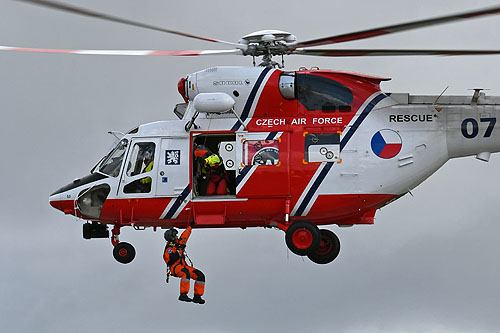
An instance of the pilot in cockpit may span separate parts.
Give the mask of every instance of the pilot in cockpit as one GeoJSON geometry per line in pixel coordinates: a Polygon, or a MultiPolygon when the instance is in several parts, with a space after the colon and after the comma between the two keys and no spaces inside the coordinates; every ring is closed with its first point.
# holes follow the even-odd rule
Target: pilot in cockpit
{"type": "MultiPolygon", "coordinates": [[[[143,173],[151,171],[153,168],[154,156],[151,150],[149,149],[144,152],[143,157],[143,161],[145,166],[142,172],[143,173]]],[[[141,179],[141,183],[145,185],[149,183],[153,180],[149,176],[141,179]]]]}
{"type": "MultiPolygon", "coordinates": [[[[135,163],[129,163],[127,170],[127,176],[131,177],[152,171],[154,164],[154,144],[145,144],[141,143],[136,145],[133,149],[137,149],[135,153],[133,153],[136,157],[131,158],[135,163]]],[[[132,182],[124,186],[124,193],[148,193],[151,191],[152,179],[149,175],[135,180],[132,182]]]]}

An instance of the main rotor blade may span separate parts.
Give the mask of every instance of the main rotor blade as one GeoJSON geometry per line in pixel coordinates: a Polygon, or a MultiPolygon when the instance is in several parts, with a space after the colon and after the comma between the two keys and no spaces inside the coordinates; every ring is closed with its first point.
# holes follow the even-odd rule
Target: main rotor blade
{"type": "Polygon", "coordinates": [[[171,50],[78,50],[56,49],[27,48],[11,46],[0,46],[0,51],[16,51],[21,52],[44,53],[69,54],[89,55],[122,56],[193,56],[216,55],[242,55],[242,50],[237,49],[227,50],[177,50],[179,51],[171,50]]]}
{"type": "Polygon", "coordinates": [[[316,46],[339,43],[357,40],[370,38],[402,31],[411,30],[423,27],[447,23],[460,20],[474,18],[487,15],[500,13],[500,6],[458,14],[439,17],[435,18],[416,21],[407,23],[391,25],[383,27],[338,35],[317,39],[297,43],[294,47],[298,48],[316,46]]]}
{"type": "Polygon", "coordinates": [[[241,44],[224,41],[190,34],[143,23],[130,20],[110,15],[97,12],[74,6],[68,5],[63,3],[47,0],[15,0],[18,1],[23,2],[59,10],[90,17],[97,18],[105,20],[143,28],[177,35],[190,38],[229,45],[242,49],[246,49],[246,46],[241,44]]]}
{"type": "Polygon", "coordinates": [[[487,55],[500,54],[500,50],[426,50],[404,49],[297,49],[290,53],[292,54],[333,57],[377,56],[415,56],[420,55],[443,56],[477,55],[487,55]]]}

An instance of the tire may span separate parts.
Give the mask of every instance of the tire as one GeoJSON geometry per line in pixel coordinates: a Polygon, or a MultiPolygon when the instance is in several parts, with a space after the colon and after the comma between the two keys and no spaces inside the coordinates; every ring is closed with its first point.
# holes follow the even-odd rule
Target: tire
{"type": "Polygon", "coordinates": [[[307,255],[309,259],[315,263],[320,264],[327,264],[333,261],[338,255],[340,251],[340,242],[337,236],[332,231],[324,229],[320,229],[320,244],[316,251],[312,252],[307,255]]]}
{"type": "Polygon", "coordinates": [[[123,264],[127,264],[131,262],[135,257],[136,252],[134,247],[130,244],[126,242],[120,242],[114,247],[113,251],[113,255],[115,259],[119,262],[123,264]]]}
{"type": "Polygon", "coordinates": [[[316,251],[319,246],[320,242],[320,235],[318,227],[314,224],[308,221],[298,221],[293,223],[288,229],[285,234],[285,241],[290,251],[297,255],[304,256],[316,251]]]}

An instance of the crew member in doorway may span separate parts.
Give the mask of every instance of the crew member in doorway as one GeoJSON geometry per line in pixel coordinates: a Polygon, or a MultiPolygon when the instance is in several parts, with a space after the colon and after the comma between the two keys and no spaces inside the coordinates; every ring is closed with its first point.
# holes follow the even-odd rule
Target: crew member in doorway
{"type": "Polygon", "coordinates": [[[221,159],[217,154],[213,153],[204,145],[196,145],[194,152],[195,157],[197,161],[197,165],[199,178],[199,195],[223,195],[228,194],[227,179],[227,174],[225,170],[221,159]]]}
{"type": "Polygon", "coordinates": [[[167,284],[170,275],[181,278],[180,285],[180,295],[178,299],[181,301],[198,303],[204,305],[205,301],[202,297],[204,293],[205,283],[205,276],[201,271],[187,264],[185,258],[185,249],[187,241],[192,231],[192,227],[188,226],[178,239],[177,236],[177,230],[173,227],[164,232],[164,237],[167,243],[164,252],[163,258],[168,267],[167,280],[167,284]],[[191,299],[188,295],[190,288],[190,279],[195,280],[194,289],[194,297],[191,299]]]}

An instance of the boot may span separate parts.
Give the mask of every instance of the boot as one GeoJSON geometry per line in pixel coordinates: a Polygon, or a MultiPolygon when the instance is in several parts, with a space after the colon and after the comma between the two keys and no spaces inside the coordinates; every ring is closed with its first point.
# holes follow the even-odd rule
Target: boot
{"type": "Polygon", "coordinates": [[[188,302],[192,302],[192,299],[188,297],[189,296],[185,293],[182,294],[181,293],[178,299],[181,301],[188,302]]]}
{"type": "Polygon", "coordinates": [[[201,298],[201,295],[194,295],[193,300],[192,298],[192,302],[199,304],[204,304],[205,302],[205,300],[201,298]]]}

